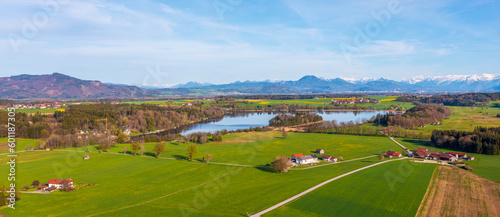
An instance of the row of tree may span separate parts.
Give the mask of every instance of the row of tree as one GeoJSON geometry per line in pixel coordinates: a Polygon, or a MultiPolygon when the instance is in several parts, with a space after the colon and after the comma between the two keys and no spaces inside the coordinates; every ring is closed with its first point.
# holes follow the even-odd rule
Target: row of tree
{"type": "Polygon", "coordinates": [[[433,144],[437,147],[456,149],[468,152],[483,154],[494,155],[500,155],[500,127],[494,127],[490,128],[484,127],[476,127],[473,132],[462,131],[448,130],[434,130],[432,133],[431,140],[433,144]]]}
{"type": "Polygon", "coordinates": [[[404,102],[423,103],[442,104],[448,106],[474,106],[478,103],[486,103],[491,101],[500,100],[500,93],[469,93],[465,94],[460,94],[454,95],[450,94],[446,95],[424,96],[418,96],[412,95],[396,97],[396,101],[404,102]]]}

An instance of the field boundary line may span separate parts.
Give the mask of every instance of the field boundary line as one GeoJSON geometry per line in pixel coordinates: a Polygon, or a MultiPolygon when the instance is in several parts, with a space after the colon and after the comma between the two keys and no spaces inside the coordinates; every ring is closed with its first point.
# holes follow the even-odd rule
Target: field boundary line
{"type": "Polygon", "coordinates": [[[424,195],[418,209],[417,210],[415,217],[421,216],[421,212],[423,212],[424,207],[427,203],[428,198],[429,200],[430,194],[429,196],[431,190],[433,189],[430,189],[433,185],[437,178],[437,171],[439,170],[439,166],[436,166],[436,167],[433,172],[433,174],[430,181],[428,186],[427,187],[426,193],[424,195]]]}
{"type": "Polygon", "coordinates": [[[260,212],[253,215],[250,217],[259,217],[271,211],[291,202],[327,184],[341,178],[372,167],[389,162],[407,159],[407,157],[404,157],[399,159],[389,160],[377,163],[357,169],[343,174],[323,182],[304,191],[296,195],[277,204],[260,212]]]}
{"type": "Polygon", "coordinates": [[[378,155],[373,155],[369,156],[353,159],[348,160],[334,163],[330,163],[314,166],[303,168],[290,169],[293,170],[302,170],[311,169],[319,167],[331,165],[335,165],[338,164],[352,161],[361,160],[369,158],[375,157],[378,155]]]}
{"type": "Polygon", "coordinates": [[[121,210],[134,207],[152,202],[162,199],[175,194],[179,193],[195,188],[202,186],[220,179],[226,176],[230,175],[239,171],[245,168],[246,167],[243,167],[216,178],[200,184],[195,186],[190,187],[185,189],[180,190],[166,195],[153,199],[140,203],[135,204],[119,208],[112,210],[107,211],[95,214],[89,215],[87,217],[95,216],[113,212],[120,210],[121,210]]]}

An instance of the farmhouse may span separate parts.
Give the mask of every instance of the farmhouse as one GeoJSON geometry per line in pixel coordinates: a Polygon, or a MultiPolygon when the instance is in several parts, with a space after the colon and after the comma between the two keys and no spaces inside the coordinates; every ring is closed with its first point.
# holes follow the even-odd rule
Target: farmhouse
{"type": "Polygon", "coordinates": [[[46,151],[50,151],[50,148],[46,147],[48,148],[45,148],[46,151]]]}
{"type": "Polygon", "coordinates": [[[470,161],[475,159],[475,157],[474,156],[470,156],[466,159],[470,161]]]}
{"type": "Polygon", "coordinates": [[[402,157],[402,154],[395,151],[389,150],[391,151],[387,151],[386,155],[390,155],[394,157],[402,157]]]}
{"type": "Polygon", "coordinates": [[[301,165],[305,164],[314,163],[318,162],[318,157],[315,155],[305,155],[307,156],[302,156],[297,158],[296,161],[298,163],[301,165]]]}
{"type": "Polygon", "coordinates": [[[316,153],[320,154],[324,154],[324,150],[322,149],[316,149],[316,153]]]}
{"type": "Polygon", "coordinates": [[[440,153],[439,155],[439,159],[442,160],[450,161],[454,161],[458,160],[458,158],[452,155],[444,153],[440,153]]]}
{"type": "Polygon", "coordinates": [[[448,154],[455,156],[457,158],[465,159],[467,158],[467,154],[463,153],[453,152],[448,152],[448,154]]]}
{"type": "Polygon", "coordinates": [[[382,155],[386,158],[392,158],[394,156],[392,155],[386,154],[382,155]]]}
{"type": "Polygon", "coordinates": [[[88,154],[87,156],[86,154],[83,159],[86,160],[90,159],[89,158],[88,154]]]}
{"type": "Polygon", "coordinates": [[[291,160],[295,162],[296,162],[297,158],[305,156],[301,153],[297,154],[294,154],[291,156],[291,160]]]}
{"type": "Polygon", "coordinates": [[[68,181],[70,186],[72,187],[73,185],[73,180],[71,179],[51,179],[47,182],[49,188],[54,187],[57,189],[61,189],[63,187],[63,183],[64,181],[68,181]]]}
{"type": "Polygon", "coordinates": [[[337,162],[337,158],[327,155],[322,155],[322,159],[325,161],[330,162],[337,162]]]}

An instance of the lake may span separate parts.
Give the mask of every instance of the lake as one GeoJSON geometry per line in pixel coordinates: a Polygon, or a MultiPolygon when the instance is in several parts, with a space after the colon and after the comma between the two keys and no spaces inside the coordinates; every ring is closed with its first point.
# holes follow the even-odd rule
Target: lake
{"type": "MultiPolygon", "coordinates": [[[[269,121],[280,113],[274,112],[252,112],[248,113],[241,113],[230,115],[225,115],[223,118],[206,120],[200,123],[193,124],[177,129],[175,133],[179,133],[185,135],[197,132],[214,132],[225,129],[229,131],[241,129],[247,129],[251,127],[261,127],[269,125],[269,121]]],[[[364,120],[369,119],[379,114],[386,114],[388,111],[333,111],[329,112],[314,112],[322,117],[324,121],[330,121],[335,120],[340,123],[346,123],[350,121],[361,122],[364,120]]]]}

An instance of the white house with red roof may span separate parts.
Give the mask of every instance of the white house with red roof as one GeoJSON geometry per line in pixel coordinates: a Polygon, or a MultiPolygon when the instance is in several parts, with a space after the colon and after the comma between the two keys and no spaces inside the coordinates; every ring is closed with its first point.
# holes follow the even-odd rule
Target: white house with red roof
{"type": "Polygon", "coordinates": [[[70,186],[73,187],[73,180],[71,179],[50,179],[47,184],[49,188],[54,187],[57,189],[61,189],[63,186],[63,181],[67,180],[68,181],[70,186]]]}

